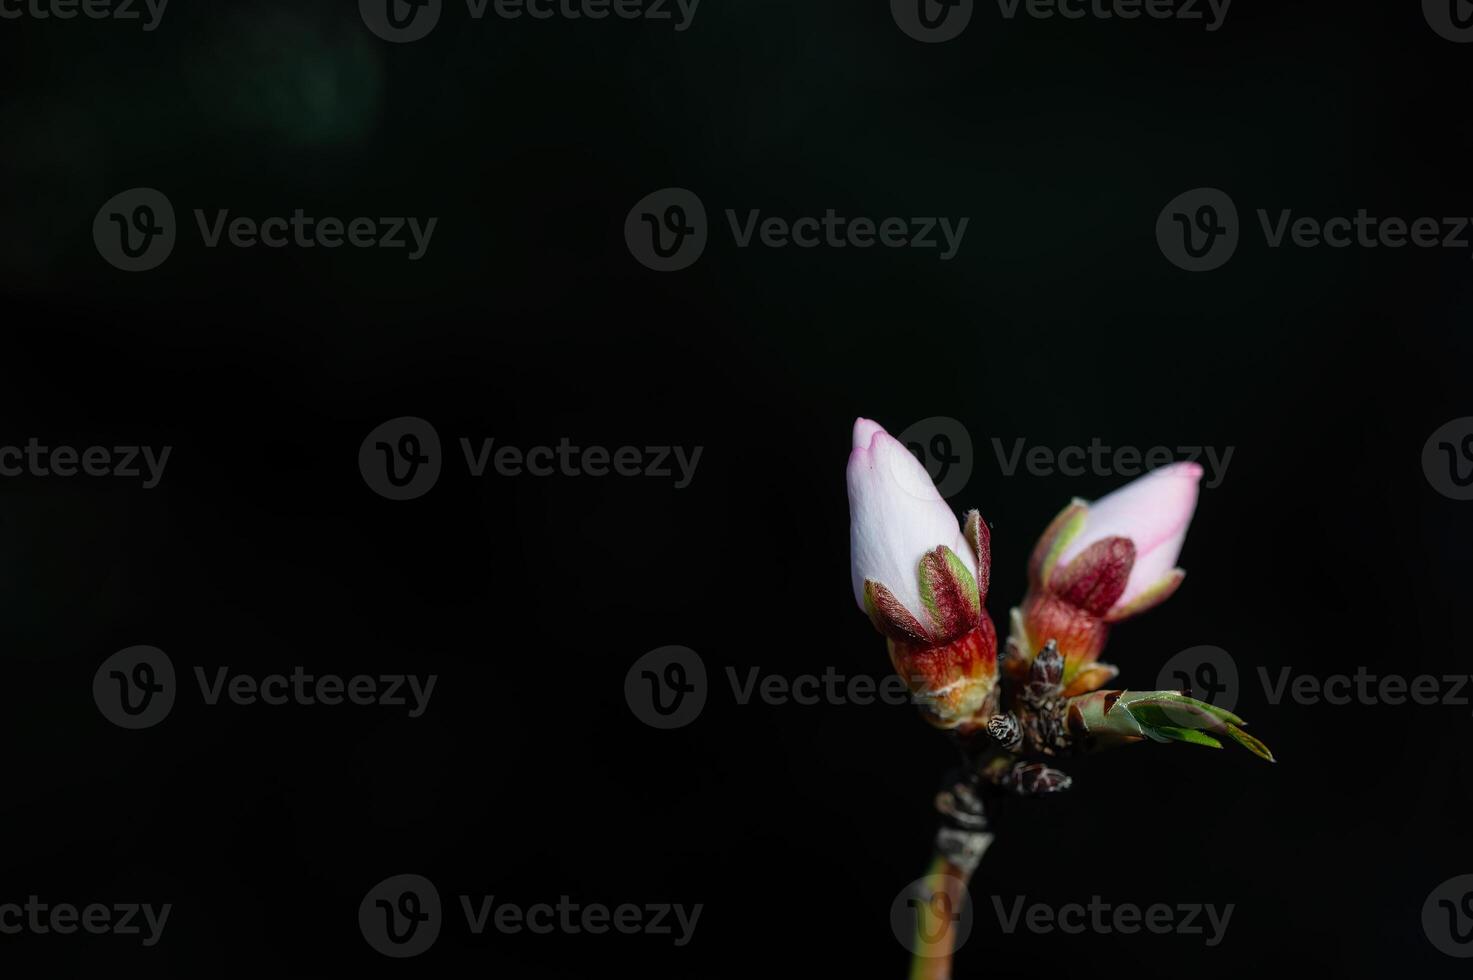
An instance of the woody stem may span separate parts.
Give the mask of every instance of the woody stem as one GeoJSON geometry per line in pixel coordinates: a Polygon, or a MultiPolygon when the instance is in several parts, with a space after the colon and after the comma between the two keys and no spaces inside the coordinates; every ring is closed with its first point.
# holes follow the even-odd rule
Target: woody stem
{"type": "Polygon", "coordinates": [[[968,758],[966,764],[950,776],[945,787],[936,796],[936,807],[942,819],[936,834],[933,857],[913,903],[916,929],[912,947],[913,953],[909,980],[950,980],[957,939],[958,912],[968,903],[968,882],[994,838],[988,827],[981,791],[986,784],[974,759],[968,758]]]}

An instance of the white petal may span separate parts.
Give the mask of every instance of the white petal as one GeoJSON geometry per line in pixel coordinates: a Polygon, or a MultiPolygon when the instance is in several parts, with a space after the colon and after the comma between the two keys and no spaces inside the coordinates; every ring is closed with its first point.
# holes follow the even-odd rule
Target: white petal
{"type": "Polygon", "coordinates": [[[952,509],[937,492],[922,464],[901,444],[876,424],[862,419],[855,426],[855,443],[867,435],[869,442],[853,449],[846,469],[851,517],[851,576],[856,602],[863,608],[863,583],[868,578],[886,586],[922,624],[930,624],[921,602],[917,568],[923,555],[939,546],[948,546],[975,572],[975,560],[952,509]]]}
{"type": "Polygon", "coordinates": [[[884,431],[883,427],[874,421],[858,417],[853,428],[852,439],[852,449],[869,448],[875,434],[884,431]]]}

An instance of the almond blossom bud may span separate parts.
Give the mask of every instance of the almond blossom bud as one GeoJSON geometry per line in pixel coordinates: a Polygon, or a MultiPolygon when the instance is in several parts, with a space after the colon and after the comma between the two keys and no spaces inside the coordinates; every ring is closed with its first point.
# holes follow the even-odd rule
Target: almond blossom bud
{"type": "Polygon", "coordinates": [[[996,632],[984,608],[990,573],[990,536],[977,511],[969,513],[964,530],[918,460],[878,424],[861,418],[855,424],[847,474],[851,521],[851,577],[856,601],[887,640],[893,667],[907,682],[929,721],[940,728],[969,730],[983,721],[996,705],[996,632]]]}
{"type": "Polygon", "coordinates": [[[1076,499],[1052,521],[1036,545],[1028,568],[1029,590],[1021,607],[1012,609],[1005,670],[1022,682],[1034,656],[1052,638],[1065,658],[1063,695],[1070,696],[1096,690],[1119,674],[1116,667],[1096,661],[1107,640],[1109,625],[1152,608],[1176,592],[1186,573],[1176,565],[1196,504],[1202,467],[1188,462],[1160,468],[1091,504],[1076,499]]]}

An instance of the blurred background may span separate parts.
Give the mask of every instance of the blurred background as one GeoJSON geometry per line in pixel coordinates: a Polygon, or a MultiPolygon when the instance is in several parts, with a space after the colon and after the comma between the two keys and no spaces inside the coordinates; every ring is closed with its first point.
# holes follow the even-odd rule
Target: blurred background
{"type": "Polygon", "coordinates": [[[120,937],[0,935],[0,964],[204,976],[532,970],[548,978],[636,968],[648,976],[731,977],[775,970],[900,977],[909,957],[889,929],[890,902],[929,860],[936,788],[954,753],[908,706],[737,704],[725,673],[886,675],[885,648],[850,595],[844,467],[856,414],[899,431],[933,416],[957,421],[972,442],[969,479],[949,499],[993,524],[992,617],[1004,633],[1035,537],[1070,497],[1099,498],[1123,478],[1005,473],[993,444],[1235,447],[1221,485],[1204,490],[1181,562],[1190,576],[1169,604],[1116,630],[1106,654],[1126,686],[1149,689],[1173,654],[1206,643],[1230,652],[1243,678],[1237,709],[1279,756],[1272,767],[1237,749],[1142,745],[1066,764],[1076,786],[1060,798],[1009,801],[973,887],[979,923],[957,959],[957,976],[1030,976],[1055,963],[1147,977],[1240,976],[1271,960],[1286,970],[1450,975],[1460,966],[1423,934],[1423,902],[1444,881],[1473,871],[1468,823],[1473,706],[1271,704],[1257,673],[1473,674],[1465,632],[1471,505],[1437,492],[1421,464],[1432,431],[1468,414],[1469,250],[1268,247],[1255,214],[1465,216],[1470,124],[1456,105],[1473,51],[1438,37],[1416,7],[1236,2],[1218,31],[1188,21],[1006,18],[984,3],[958,39],[927,45],[905,36],[884,2],[704,0],[686,31],[666,21],[477,19],[448,1],[433,33],[407,45],[376,38],[351,2],[170,5],[155,30],[115,20],[8,19],[0,27],[0,268],[5,316],[0,444],[173,446],[162,482],[25,476],[0,480],[0,647],[6,652],[0,901],[174,903],[164,940],[150,949],[120,937]],[[290,673],[439,674],[424,717],[381,708],[204,705],[192,669],[290,673]],[[461,894],[519,903],[703,903],[692,942],[648,935],[471,935],[455,921],[461,894]],[[204,248],[192,212],[286,215],[439,217],[429,250],[204,248]],[[458,459],[460,437],[509,445],[703,446],[695,479],[471,477],[458,459]],[[737,248],[724,210],[792,217],[969,216],[961,251],[737,248]],[[1193,936],[1002,933],[989,896],[1049,903],[1234,904],[1221,945],[1193,936]],[[370,887],[401,872],[434,880],[451,916],[432,951],[401,964],[365,944],[356,913],[370,887]],[[166,650],[184,681],[171,716],[144,732],[110,725],[88,693],[102,659],[135,643],[166,650]],[[400,415],[430,420],[446,445],[445,472],[422,499],[393,503],[368,489],[355,462],[366,433],[400,415]],[[631,257],[623,226],[634,202],[666,186],[692,189],[710,212],[711,243],[691,268],[661,275],[631,257]],[[1221,187],[1238,204],[1242,242],[1223,268],[1191,275],[1164,259],[1154,229],[1166,202],[1195,187],[1221,187]],[[178,212],[179,242],[158,269],[125,274],[100,258],[91,227],[104,201],[135,186],[160,189],[178,212]],[[647,651],[676,643],[699,652],[712,684],[702,716],[676,732],[643,725],[623,699],[625,672],[647,651]]]}

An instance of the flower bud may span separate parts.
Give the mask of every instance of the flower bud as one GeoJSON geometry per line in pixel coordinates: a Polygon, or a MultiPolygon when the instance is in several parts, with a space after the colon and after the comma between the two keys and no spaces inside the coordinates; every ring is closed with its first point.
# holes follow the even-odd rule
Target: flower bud
{"type": "Polygon", "coordinates": [[[975,510],[968,515],[964,530],[918,460],[878,424],[861,418],[856,422],[847,473],[851,521],[851,576],[856,600],[888,642],[893,667],[906,681],[929,721],[939,727],[971,729],[975,716],[989,714],[996,702],[996,632],[984,609],[990,571],[990,531],[975,510]]]}
{"type": "Polygon", "coordinates": [[[1055,518],[1036,544],[1029,566],[1029,590],[1021,607],[1013,609],[1004,669],[1016,680],[1023,681],[1034,656],[1052,638],[1065,658],[1064,695],[1069,696],[1096,690],[1119,674],[1117,668],[1097,661],[1108,637],[1108,626],[1163,603],[1180,585],[1186,573],[1175,565],[1195,508],[1201,468],[1193,463],[1179,463],[1155,470],[1092,504],[1076,499],[1055,518]]]}

